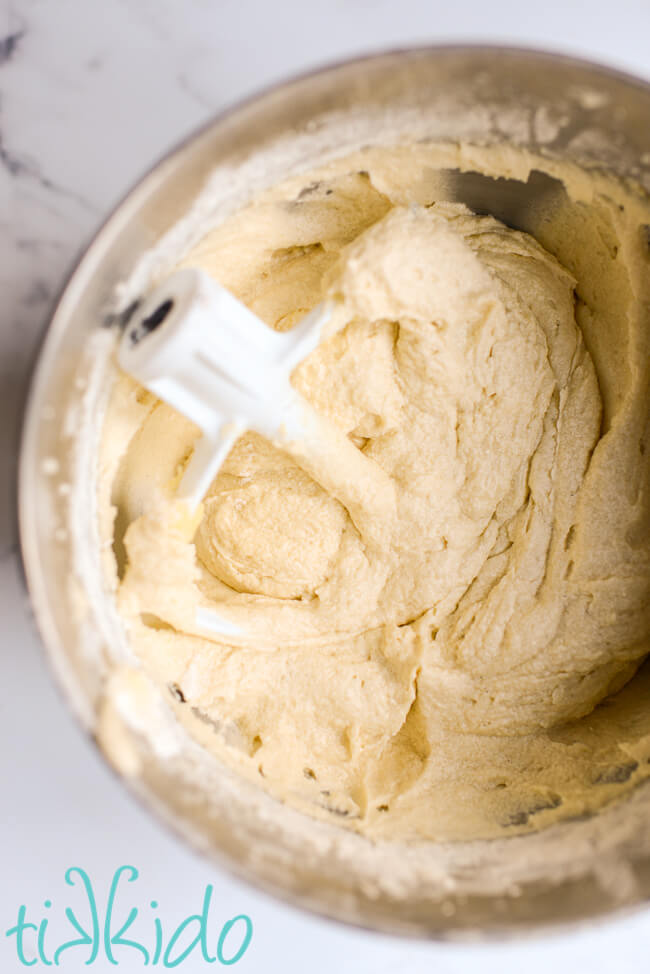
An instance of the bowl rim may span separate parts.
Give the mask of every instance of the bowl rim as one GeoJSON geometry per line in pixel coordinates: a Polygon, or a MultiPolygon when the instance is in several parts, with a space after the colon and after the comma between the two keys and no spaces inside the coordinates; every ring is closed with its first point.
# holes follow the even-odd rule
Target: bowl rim
{"type": "Polygon", "coordinates": [[[41,649],[54,676],[54,683],[66,707],[70,708],[93,745],[96,755],[134,801],[196,856],[214,863],[223,871],[274,900],[334,924],[383,936],[397,936],[408,940],[494,942],[545,937],[613,922],[649,910],[650,898],[608,909],[582,918],[559,919],[525,925],[450,931],[387,929],[326,911],[264,880],[219,849],[206,847],[180,817],[113,767],[100,746],[87,715],[73,691],[65,666],[64,649],[47,594],[46,576],[38,556],[38,543],[27,486],[33,465],[39,419],[37,408],[47,385],[50,360],[57,337],[65,332],[67,305],[104,240],[128,214],[124,211],[143,194],[164,166],[179,158],[189,147],[233,117],[267,97],[289,92],[291,88],[350,68],[368,66],[393,58],[432,58],[449,55],[531,58],[591,73],[639,91],[650,98],[650,79],[593,59],[543,47],[479,42],[430,43],[389,47],[327,60],[309,68],[283,77],[225,105],[185,135],[177,139],[139,174],[113,205],[75,257],[47,311],[23,389],[22,414],[18,437],[19,454],[15,481],[15,513],[18,524],[17,562],[29,599],[41,649]]]}

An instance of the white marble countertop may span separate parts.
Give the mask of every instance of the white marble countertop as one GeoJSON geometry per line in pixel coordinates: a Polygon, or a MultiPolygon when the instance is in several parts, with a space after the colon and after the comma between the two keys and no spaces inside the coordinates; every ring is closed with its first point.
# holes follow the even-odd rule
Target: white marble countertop
{"type": "MultiPolygon", "coordinates": [[[[608,923],[587,931],[507,945],[451,946],[403,942],[329,924],[279,904],[220,873],[182,847],[130,799],[82,735],[54,689],[33,626],[17,568],[14,487],[17,436],[28,370],[53,301],[76,257],[107,212],[134,181],[165,150],[222,107],[282,76],[350,54],[427,41],[493,41],[550,48],[589,57],[650,78],[650,0],[524,3],[519,0],[461,0],[448,4],[416,0],[275,0],[0,0],[0,448],[4,465],[0,485],[0,611],[2,620],[3,698],[0,707],[0,853],[0,970],[22,970],[5,932],[15,921],[20,903],[44,915],[43,900],[62,896],[64,869],[82,865],[104,892],[117,865],[133,862],[140,870],[144,901],[156,896],[162,919],[171,923],[199,908],[206,883],[214,883],[216,909],[224,919],[244,911],[254,920],[254,940],[236,970],[290,974],[294,971],[389,974],[393,972],[521,971],[645,971],[650,970],[650,913],[608,923]]],[[[205,962],[187,959],[182,971],[206,970],[205,962]]],[[[80,970],[82,961],[62,961],[62,969],[80,970]]],[[[115,969],[98,959],[92,970],[115,969]]]]}

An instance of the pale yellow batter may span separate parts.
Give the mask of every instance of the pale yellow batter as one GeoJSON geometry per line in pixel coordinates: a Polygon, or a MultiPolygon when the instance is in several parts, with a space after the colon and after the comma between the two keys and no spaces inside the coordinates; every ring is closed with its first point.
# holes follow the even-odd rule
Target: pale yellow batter
{"type": "MultiPolygon", "coordinates": [[[[570,174],[581,197],[541,219],[536,239],[458,205],[430,198],[431,174],[451,150],[420,146],[368,151],[277,187],[212,231],[184,262],[207,270],[274,328],[288,329],[326,295],[340,302],[334,325],[318,349],[294,372],[294,383],[315,408],[344,431],[390,487],[385,519],[373,531],[273,444],[252,433],[238,440],[192,524],[171,498],[199,431],[124,375],[116,384],[105,424],[99,491],[107,553],[107,569],[130,640],[147,672],[171,688],[189,728],[210,726],[216,753],[282,799],[375,836],[451,838],[519,832],[598,806],[650,773],[650,680],[645,670],[602,708],[597,704],[626,685],[650,650],[650,496],[645,441],[648,419],[650,261],[643,227],[647,204],[595,178],[570,174]],[[240,639],[206,638],[194,621],[198,606],[214,608],[246,634],[240,639]]],[[[493,172],[499,158],[485,149],[480,166],[493,172]]]]}

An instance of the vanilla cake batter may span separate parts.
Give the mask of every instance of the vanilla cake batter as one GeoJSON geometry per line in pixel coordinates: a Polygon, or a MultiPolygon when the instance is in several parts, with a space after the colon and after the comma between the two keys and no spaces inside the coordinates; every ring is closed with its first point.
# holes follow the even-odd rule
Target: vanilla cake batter
{"type": "MultiPolygon", "coordinates": [[[[541,221],[537,239],[431,195],[431,175],[448,149],[414,146],[367,150],[273,189],[211,231],[183,262],[210,272],[272,327],[287,330],[325,296],[336,299],[339,308],[323,343],[293,374],[296,388],[390,479],[391,505],[383,524],[367,536],[346,508],[277,447],[254,433],[240,437],[193,519],[172,497],[199,434],[193,425],[124,376],[116,382],[105,423],[99,489],[107,574],[131,643],[146,672],[175,695],[179,717],[218,755],[283,800],[375,837],[451,839],[517,833],[596,808],[650,773],[650,681],[644,668],[629,682],[650,650],[650,501],[647,446],[650,318],[647,204],[600,178],[570,172],[582,199],[541,221]],[[243,638],[209,637],[195,626],[198,606],[213,608],[245,632],[243,638]]],[[[484,149],[476,167],[498,172],[497,150],[484,149]]]]}

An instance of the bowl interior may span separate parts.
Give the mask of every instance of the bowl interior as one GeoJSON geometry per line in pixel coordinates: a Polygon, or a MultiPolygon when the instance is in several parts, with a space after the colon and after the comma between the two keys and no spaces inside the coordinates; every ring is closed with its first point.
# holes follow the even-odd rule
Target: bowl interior
{"type": "MultiPolygon", "coordinates": [[[[187,839],[238,874],[294,903],[345,921],[389,931],[438,936],[487,934],[578,921],[650,899],[650,788],[646,786],[592,818],[560,824],[538,834],[486,842],[399,846],[373,843],[283,807],[212,759],[175,725],[171,699],[163,701],[160,720],[175,728],[180,749],[163,755],[130,716],[112,706],[110,689],[132,661],[118,618],[106,593],[99,552],[93,472],[100,421],[113,372],[112,357],[118,324],[150,282],[165,273],[204,231],[266,186],[361,147],[411,140],[491,145],[509,143],[553,163],[562,159],[605,170],[650,192],[650,86],[595,66],[541,53],[490,48],[431,48],[387,54],[342,64],[274,88],[219,117],[157,165],[115,210],[82,259],[58,302],[34,377],[24,427],[20,475],[20,521],[24,564],[38,622],[55,671],[84,727],[103,741],[108,725],[120,746],[108,755],[134,791],[187,839]]],[[[548,212],[572,206],[561,180],[538,167],[508,178],[480,174],[469,167],[449,166],[439,172],[440,198],[462,201],[477,212],[491,213],[513,227],[536,233],[548,212]]],[[[134,708],[153,689],[139,686],[133,689],[134,708]]]]}

